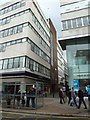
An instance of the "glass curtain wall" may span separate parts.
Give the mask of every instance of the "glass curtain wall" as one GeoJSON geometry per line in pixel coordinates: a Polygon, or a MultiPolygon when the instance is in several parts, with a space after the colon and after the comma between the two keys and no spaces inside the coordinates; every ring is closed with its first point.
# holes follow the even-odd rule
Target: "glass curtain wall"
{"type": "Polygon", "coordinates": [[[75,40],[72,40],[67,42],[67,46],[66,47],[67,52],[68,68],[68,72],[69,78],[68,76],[69,85],[72,87],[74,84],[74,82],[72,81],[77,80],[79,81],[79,86],[83,86],[84,87],[87,82],[88,80],[89,82],[90,76],[90,69],[89,71],[90,65],[90,56],[89,58],[90,54],[90,47],[89,49],[90,43],[89,45],[87,38],[86,40],[82,39],[79,40],[80,39],[75,40]]]}

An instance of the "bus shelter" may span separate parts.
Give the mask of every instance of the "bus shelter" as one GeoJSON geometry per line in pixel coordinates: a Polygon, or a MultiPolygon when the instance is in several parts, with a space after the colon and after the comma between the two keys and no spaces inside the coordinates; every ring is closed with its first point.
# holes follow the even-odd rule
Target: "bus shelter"
{"type": "Polygon", "coordinates": [[[15,83],[3,83],[2,92],[2,107],[7,107],[20,108],[24,108],[35,109],[43,106],[44,102],[44,94],[43,96],[44,90],[44,84],[41,82],[37,82],[33,84],[29,84],[21,83],[23,84],[15,83]]]}

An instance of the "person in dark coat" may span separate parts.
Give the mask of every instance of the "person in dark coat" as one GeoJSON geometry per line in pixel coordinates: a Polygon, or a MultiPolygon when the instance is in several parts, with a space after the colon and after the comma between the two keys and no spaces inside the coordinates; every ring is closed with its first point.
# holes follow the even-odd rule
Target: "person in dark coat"
{"type": "Polygon", "coordinates": [[[79,104],[78,109],[80,109],[82,101],[85,107],[86,110],[87,108],[87,106],[84,99],[84,94],[82,89],[80,87],[78,93],[79,100],[79,104]]]}
{"type": "Polygon", "coordinates": [[[28,91],[27,94],[27,101],[26,106],[29,107],[30,97],[30,91],[28,91]]]}
{"type": "Polygon", "coordinates": [[[69,91],[67,95],[68,95],[68,104],[70,104],[71,98],[71,89],[69,89],[69,91]]]}
{"type": "Polygon", "coordinates": [[[63,101],[65,103],[63,90],[61,89],[60,88],[59,93],[60,103],[63,104],[63,101]]]}
{"type": "Polygon", "coordinates": [[[35,96],[36,92],[35,88],[32,87],[31,92],[30,90],[31,98],[30,96],[31,99],[32,109],[35,109],[36,105],[35,102],[35,98],[36,94],[35,96]]]}

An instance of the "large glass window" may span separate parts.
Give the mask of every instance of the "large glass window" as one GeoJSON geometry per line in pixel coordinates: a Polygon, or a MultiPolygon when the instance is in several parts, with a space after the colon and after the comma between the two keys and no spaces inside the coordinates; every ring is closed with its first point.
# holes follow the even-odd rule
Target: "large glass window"
{"type": "Polygon", "coordinates": [[[76,19],[72,19],[72,24],[73,28],[76,28],[77,26],[76,19]]]}
{"type": "Polygon", "coordinates": [[[35,61],[31,60],[30,61],[30,70],[33,70],[33,62],[35,61]]]}
{"type": "Polygon", "coordinates": [[[90,16],[88,16],[88,25],[90,25],[90,16]]]}
{"type": "Polygon", "coordinates": [[[29,68],[30,68],[30,60],[27,56],[26,58],[26,67],[29,68]]]}
{"type": "Polygon", "coordinates": [[[77,18],[77,23],[78,27],[81,27],[82,26],[82,22],[81,18],[77,18]]]}
{"type": "Polygon", "coordinates": [[[19,58],[14,58],[14,68],[18,68],[19,66],[19,58]]]}
{"type": "Polygon", "coordinates": [[[67,21],[63,21],[62,24],[63,30],[67,29],[66,22],[67,21]]]}
{"type": "Polygon", "coordinates": [[[3,60],[0,60],[0,69],[2,69],[3,65],[3,60]]]}
{"type": "Polygon", "coordinates": [[[38,63],[36,63],[35,66],[35,71],[39,72],[38,71],[38,63]]]}
{"type": "Polygon", "coordinates": [[[68,29],[72,28],[71,24],[71,20],[69,20],[68,19],[67,24],[68,29]]]}
{"type": "Polygon", "coordinates": [[[19,67],[23,68],[21,67],[25,67],[25,57],[20,57],[19,66],[19,67]]]}
{"type": "Polygon", "coordinates": [[[8,67],[8,59],[5,59],[3,63],[3,69],[7,69],[8,67]]]}
{"type": "Polygon", "coordinates": [[[88,22],[87,17],[83,17],[83,25],[86,26],[88,25],[88,22]]]}
{"type": "Polygon", "coordinates": [[[19,27],[18,25],[18,32],[22,32],[23,27],[22,26],[21,24],[19,27]]]}
{"type": "Polygon", "coordinates": [[[13,58],[11,58],[10,60],[9,58],[8,64],[8,68],[13,68],[13,58]]]}

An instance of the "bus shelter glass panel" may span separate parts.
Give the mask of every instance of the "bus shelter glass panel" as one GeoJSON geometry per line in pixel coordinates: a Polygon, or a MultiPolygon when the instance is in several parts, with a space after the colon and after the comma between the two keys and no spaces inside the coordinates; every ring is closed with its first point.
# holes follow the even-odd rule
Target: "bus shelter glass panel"
{"type": "Polygon", "coordinates": [[[35,107],[39,107],[43,106],[44,102],[44,84],[41,82],[36,82],[36,91],[37,89],[36,94],[36,99],[37,97],[36,101],[36,105],[38,105],[35,107]]]}
{"type": "Polygon", "coordinates": [[[4,95],[3,102],[3,107],[7,107],[11,108],[9,107],[20,108],[25,108],[27,107],[31,109],[33,108],[35,109],[41,106],[43,106],[43,84],[39,82],[39,83],[37,82],[33,84],[19,83],[3,83],[3,97],[4,95]]]}

